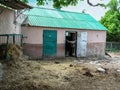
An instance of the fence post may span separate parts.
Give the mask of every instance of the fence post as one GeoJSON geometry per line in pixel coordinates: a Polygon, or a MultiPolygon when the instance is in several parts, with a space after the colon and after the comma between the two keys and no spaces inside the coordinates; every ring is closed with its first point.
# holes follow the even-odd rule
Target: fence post
{"type": "Polygon", "coordinates": [[[9,35],[7,35],[7,41],[6,46],[5,57],[7,61],[8,59],[8,45],[9,39],[9,35]]]}
{"type": "Polygon", "coordinates": [[[112,49],[113,45],[112,41],[111,43],[110,46],[111,44],[110,48],[112,49]]]}
{"type": "Polygon", "coordinates": [[[23,35],[21,35],[21,46],[23,46],[23,35]]]}
{"type": "Polygon", "coordinates": [[[15,34],[13,34],[13,44],[15,44],[15,34]]]}

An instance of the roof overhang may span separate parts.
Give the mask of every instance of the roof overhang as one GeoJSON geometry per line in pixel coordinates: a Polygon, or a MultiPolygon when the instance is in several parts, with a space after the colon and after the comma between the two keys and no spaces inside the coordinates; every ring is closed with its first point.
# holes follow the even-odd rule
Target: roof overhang
{"type": "Polygon", "coordinates": [[[19,0],[0,0],[0,4],[4,5],[13,9],[19,10],[29,8],[29,9],[32,8],[32,7],[24,3],[19,0]]]}

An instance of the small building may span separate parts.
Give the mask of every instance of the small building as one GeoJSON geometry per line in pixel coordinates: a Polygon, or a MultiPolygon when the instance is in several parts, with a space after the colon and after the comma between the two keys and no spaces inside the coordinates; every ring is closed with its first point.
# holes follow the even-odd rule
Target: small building
{"type": "Polygon", "coordinates": [[[28,18],[23,22],[22,27],[22,33],[27,37],[24,41],[24,54],[25,54],[33,58],[52,57],[65,57],[67,56],[80,57],[99,56],[104,57],[105,52],[106,34],[106,28],[97,21],[92,17],[88,14],[75,12],[64,11],[56,9],[52,9],[38,8],[37,7],[32,9],[31,10],[24,13],[26,15],[28,15],[28,18]]]}

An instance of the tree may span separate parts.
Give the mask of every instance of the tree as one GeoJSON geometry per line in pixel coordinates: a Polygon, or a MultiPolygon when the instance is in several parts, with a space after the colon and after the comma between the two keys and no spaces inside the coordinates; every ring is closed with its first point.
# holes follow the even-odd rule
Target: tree
{"type": "MultiPolygon", "coordinates": [[[[55,8],[59,8],[66,7],[70,5],[74,6],[78,4],[79,1],[85,1],[83,0],[36,0],[38,6],[41,5],[48,4],[48,1],[52,1],[53,3],[53,7],[55,8]]],[[[95,5],[90,2],[90,0],[87,0],[87,3],[91,6],[95,6],[93,7],[97,6],[101,6],[105,7],[105,5],[103,4],[99,4],[101,3],[95,4],[95,5]]],[[[23,2],[28,3],[30,1],[28,0],[22,0],[23,2]]]]}
{"type": "Polygon", "coordinates": [[[118,4],[120,3],[116,0],[111,0],[107,6],[109,7],[109,9],[105,14],[105,16],[101,18],[100,22],[108,29],[107,32],[107,41],[120,41],[120,14],[118,4]]]}

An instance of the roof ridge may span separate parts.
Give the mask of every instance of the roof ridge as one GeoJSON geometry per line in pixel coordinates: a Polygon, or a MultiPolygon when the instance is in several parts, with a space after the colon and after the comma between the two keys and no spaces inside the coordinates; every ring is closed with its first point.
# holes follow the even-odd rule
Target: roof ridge
{"type": "Polygon", "coordinates": [[[33,9],[36,8],[42,9],[51,10],[63,12],[74,13],[80,14],[89,15],[88,13],[77,12],[64,10],[51,8],[38,7],[33,7],[33,9]]]}

